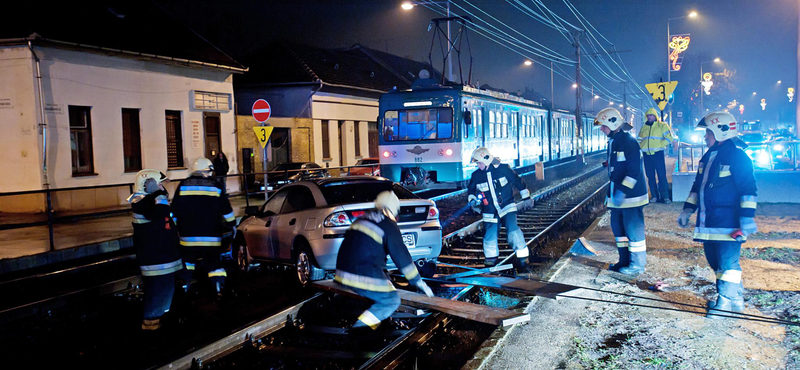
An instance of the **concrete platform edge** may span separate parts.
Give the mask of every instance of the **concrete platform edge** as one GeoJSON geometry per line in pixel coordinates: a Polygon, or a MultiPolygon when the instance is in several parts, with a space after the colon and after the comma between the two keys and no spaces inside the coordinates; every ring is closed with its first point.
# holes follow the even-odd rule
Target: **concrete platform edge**
{"type": "Polygon", "coordinates": [[[89,256],[113,252],[124,249],[132,248],[133,245],[131,236],[121,238],[108,240],[76,247],[13,258],[9,258],[0,260],[0,274],[10,273],[22,270],[30,269],[89,256]]]}

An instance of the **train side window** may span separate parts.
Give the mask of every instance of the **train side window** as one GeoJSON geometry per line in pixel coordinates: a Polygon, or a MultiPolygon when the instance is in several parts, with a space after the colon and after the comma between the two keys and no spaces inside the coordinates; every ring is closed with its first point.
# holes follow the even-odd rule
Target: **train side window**
{"type": "Polygon", "coordinates": [[[502,137],[508,137],[508,114],[505,112],[503,112],[502,119],[503,117],[502,126],[502,137]]]}
{"type": "Polygon", "coordinates": [[[475,138],[479,138],[483,136],[482,127],[482,110],[478,109],[473,109],[473,117],[475,129],[475,138]]]}
{"type": "Polygon", "coordinates": [[[439,111],[437,128],[437,133],[435,138],[441,139],[450,138],[452,137],[453,117],[453,110],[450,108],[441,108],[437,111],[439,111]]]}
{"type": "Polygon", "coordinates": [[[494,127],[495,125],[495,112],[493,111],[489,111],[489,137],[494,139],[495,135],[494,127]]]}

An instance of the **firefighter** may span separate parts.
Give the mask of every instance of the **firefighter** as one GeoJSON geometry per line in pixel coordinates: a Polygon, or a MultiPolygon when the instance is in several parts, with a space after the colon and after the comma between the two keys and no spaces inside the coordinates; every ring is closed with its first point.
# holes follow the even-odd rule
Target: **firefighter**
{"type": "Polygon", "coordinates": [[[225,252],[223,248],[223,234],[230,230],[234,225],[235,219],[232,208],[222,185],[212,177],[213,165],[207,158],[201,157],[194,162],[191,176],[181,182],[172,203],[175,220],[179,232],[181,249],[186,269],[184,273],[186,289],[196,268],[206,272],[219,299],[222,295],[227,274],[221,263],[221,253],[225,252]]]}
{"type": "Polygon", "coordinates": [[[607,164],[610,181],[610,186],[606,203],[610,211],[611,225],[619,255],[618,263],[610,265],[608,269],[628,275],[637,275],[644,272],[646,264],[646,246],[643,207],[649,203],[640,149],[636,139],[626,131],[632,127],[625,122],[620,112],[613,108],[605,108],[598,113],[594,124],[595,128],[599,127],[608,138],[607,164]]]}
{"type": "Polygon", "coordinates": [[[144,299],[143,318],[141,328],[145,330],[158,330],[161,325],[161,318],[170,308],[175,286],[174,273],[183,269],[183,264],[177,247],[178,239],[177,231],[170,217],[170,209],[167,192],[161,183],[168,180],[165,175],[157,170],[145,169],[137,173],[134,186],[134,193],[127,200],[132,206],[133,241],[144,284],[144,299]]]}
{"type": "Polygon", "coordinates": [[[719,311],[729,311],[742,312],[744,308],[742,276],[742,270],[739,262],[741,246],[748,236],[756,232],[757,228],[754,218],[757,202],[757,191],[752,162],[745,152],[733,144],[738,132],[736,120],[729,112],[714,112],[709,114],[698,123],[698,127],[706,128],[705,139],[709,149],[701,159],[695,180],[678,221],[679,226],[688,228],[690,216],[699,209],[693,240],[703,242],[704,251],[709,264],[716,273],[717,300],[709,302],[707,318],[719,318],[719,311]]]}
{"type": "Polygon", "coordinates": [[[667,123],[658,120],[658,112],[653,108],[649,108],[645,114],[646,120],[641,129],[638,136],[639,145],[643,154],[643,159],[650,191],[652,195],[651,202],[671,203],[669,192],[669,185],[666,177],[665,156],[665,150],[673,139],[671,129],[667,123]]]}
{"type": "Polygon", "coordinates": [[[506,228],[508,242],[515,251],[515,257],[514,264],[518,272],[523,273],[527,271],[529,251],[522,232],[517,223],[517,210],[512,187],[518,190],[522,199],[526,202],[530,201],[530,193],[524,181],[507,164],[503,164],[484,147],[478,147],[472,154],[472,162],[477,163],[478,169],[472,173],[468,188],[468,203],[476,213],[482,214],[482,219],[485,230],[483,245],[486,266],[490,267],[497,264],[499,253],[498,243],[499,231],[499,223],[503,223],[506,228]]]}
{"type": "Polygon", "coordinates": [[[352,328],[356,332],[368,328],[374,330],[400,306],[400,298],[392,283],[385,274],[386,256],[389,255],[408,281],[429,296],[433,297],[433,292],[421,278],[403,241],[396,219],[400,209],[399,198],[391,191],[383,191],[376,197],[374,210],[367,211],[365,215],[355,220],[346,233],[338,253],[335,276],[335,281],[353,290],[358,294],[373,301],[372,305],[360,315],[352,328]]]}

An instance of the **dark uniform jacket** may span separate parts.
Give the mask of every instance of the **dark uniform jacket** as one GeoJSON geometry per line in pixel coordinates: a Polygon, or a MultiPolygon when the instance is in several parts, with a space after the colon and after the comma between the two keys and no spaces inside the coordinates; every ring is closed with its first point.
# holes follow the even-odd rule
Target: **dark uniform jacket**
{"type": "Polygon", "coordinates": [[[221,184],[211,178],[193,175],[180,183],[172,203],[175,221],[178,227],[180,238],[180,245],[187,247],[197,246],[218,247],[222,246],[222,235],[227,227],[233,227],[235,220],[233,210],[221,184]]]}
{"type": "Polygon", "coordinates": [[[376,211],[368,211],[364,216],[354,221],[346,233],[338,253],[336,268],[335,280],[343,285],[370,291],[385,292],[396,290],[384,273],[386,266],[386,256],[389,255],[394,263],[400,270],[411,284],[416,284],[421,278],[403,241],[399,227],[395,221],[376,211]]]}
{"type": "Polygon", "coordinates": [[[635,138],[622,130],[611,134],[607,151],[608,159],[608,172],[611,185],[609,189],[607,203],[607,208],[631,208],[644,206],[649,203],[648,194],[639,144],[635,138]],[[613,204],[612,197],[617,190],[621,190],[626,195],[621,205],[617,206],[613,204]]]}
{"type": "Polygon", "coordinates": [[[141,197],[132,203],[133,219],[133,241],[140,267],[143,276],[153,276],[169,274],[183,268],[182,261],[177,247],[178,239],[177,231],[170,216],[170,209],[167,192],[162,190],[141,197]]]}
{"type": "Polygon", "coordinates": [[[530,197],[530,193],[525,183],[508,164],[500,163],[496,158],[491,165],[489,165],[485,171],[479,169],[473,172],[468,187],[468,201],[479,199],[481,206],[481,212],[483,216],[483,222],[497,223],[499,218],[503,217],[510,212],[516,212],[517,208],[514,199],[512,185],[519,191],[522,199],[526,199],[530,197]]]}
{"type": "Polygon", "coordinates": [[[694,231],[694,241],[736,241],[729,235],[740,228],[740,217],[754,217],[757,204],[757,191],[752,162],[745,152],[737,147],[732,140],[725,140],[710,148],[701,159],[696,177],[690,193],[684,205],[684,209],[694,211],[699,209],[696,227],[694,231]]]}

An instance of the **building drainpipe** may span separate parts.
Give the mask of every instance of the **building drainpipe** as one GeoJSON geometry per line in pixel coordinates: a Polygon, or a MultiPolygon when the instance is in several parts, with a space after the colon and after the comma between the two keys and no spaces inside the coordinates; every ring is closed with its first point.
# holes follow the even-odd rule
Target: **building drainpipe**
{"type": "Polygon", "coordinates": [[[40,112],[40,121],[39,125],[42,131],[42,165],[43,187],[45,191],[46,203],[46,207],[45,212],[47,213],[49,237],[50,251],[55,251],[53,224],[53,217],[51,193],[49,190],[49,183],[47,167],[47,127],[44,104],[44,100],[42,80],[40,65],[40,60],[33,49],[31,41],[28,39],[28,46],[35,61],[36,69],[36,75],[38,91],[38,96],[40,112]]]}
{"type": "Polygon", "coordinates": [[[45,114],[42,78],[40,67],[40,60],[34,52],[31,41],[29,39],[28,46],[35,61],[36,69],[36,76],[37,82],[40,113],[40,121],[39,125],[42,131],[42,164],[43,186],[47,190],[49,187],[47,164],[47,126],[45,114]]]}

